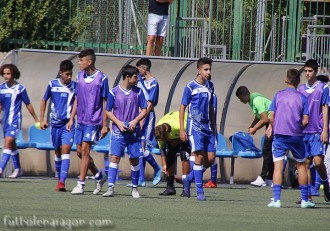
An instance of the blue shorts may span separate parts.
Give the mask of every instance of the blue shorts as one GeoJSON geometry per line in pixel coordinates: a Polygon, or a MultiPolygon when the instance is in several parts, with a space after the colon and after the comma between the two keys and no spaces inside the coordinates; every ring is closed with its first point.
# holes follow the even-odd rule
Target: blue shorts
{"type": "Polygon", "coordinates": [[[287,150],[290,150],[294,158],[297,162],[304,162],[306,158],[305,155],[305,148],[303,140],[303,136],[299,137],[286,136],[282,135],[275,135],[272,146],[273,160],[274,162],[285,159],[286,154],[287,150]]]}
{"type": "Polygon", "coordinates": [[[16,139],[18,135],[19,131],[20,130],[16,127],[18,126],[10,126],[6,128],[7,129],[3,131],[4,138],[8,136],[11,137],[15,138],[16,139]]]}
{"type": "Polygon", "coordinates": [[[81,142],[90,142],[97,143],[100,137],[101,125],[86,125],[80,124],[78,123],[76,127],[75,138],[76,144],[79,145],[83,143],[81,142]]]}
{"type": "Polygon", "coordinates": [[[166,15],[158,15],[150,13],[148,15],[148,35],[159,36],[165,37],[166,33],[168,18],[168,16],[166,15]]]}
{"type": "Polygon", "coordinates": [[[143,156],[142,147],[140,136],[139,134],[135,133],[131,133],[113,132],[112,130],[110,140],[110,155],[118,156],[119,157],[123,157],[125,153],[125,149],[127,146],[127,152],[129,156],[129,158],[138,158],[142,156],[143,156]]]}
{"type": "Polygon", "coordinates": [[[73,124],[70,131],[69,132],[66,128],[66,125],[63,125],[58,127],[52,126],[51,129],[51,138],[54,148],[57,149],[61,148],[62,145],[68,145],[72,146],[74,139],[75,132],[75,128],[74,124],[73,124]]]}
{"type": "Polygon", "coordinates": [[[309,157],[311,157],[319,155],[325,155],[324,150],[325,147],[324,146],[321,140],[321,134],[319,133],[316,133],[312,134],[305,134],[304,137],[304,141],[306,153],[306,158],[309,157]]]}
{"type": "Polygon", "coordinates": [[[214,152],[216,151],[215,142],[215,137],[212,135],[206,135],[200,132],[192,132],[192,134],[187,136],[191,147],[191,152],[201,151],[208,152],[214,152]]]}
{"type": "Polygon", "coordinates": [[[146,142],[147,146],[152,147],[154,143],[155,139],[154,133],[155,125],[155,119],[156,119],[154,110],[153,112],[152,110],[145,119],[141,130],[141,140],[142,142],[146,142]]]}

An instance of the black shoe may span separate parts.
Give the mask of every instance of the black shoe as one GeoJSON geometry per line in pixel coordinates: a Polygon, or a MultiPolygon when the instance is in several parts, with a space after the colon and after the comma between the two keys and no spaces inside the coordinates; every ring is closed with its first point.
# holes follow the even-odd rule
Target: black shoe
{"type": "Polygon", "coordinates": [[[180,196],[183,197],[188,197],[184,191],[183,190],[180,196]]]}
{"type": "Polygon", "coordinates": [[[176,191],[174,187],[168,186],[164,192],[160,193],[159,194],[159,195],[164,196],[176,195],[176,191]]]}
{"type": "Polygon", "coordinates": [[[330,195],[329,186],[328,185],[324,185],[324,199],[327,203],[328,202],[330,201],[330,195]]]}

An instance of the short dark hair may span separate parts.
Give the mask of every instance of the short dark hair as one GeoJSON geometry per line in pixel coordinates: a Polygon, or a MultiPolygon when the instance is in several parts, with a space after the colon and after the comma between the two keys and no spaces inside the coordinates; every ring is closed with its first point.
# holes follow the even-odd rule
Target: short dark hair
{"type": "Polygon", "coordinates": [[[288,84],[290,84],[294,86],[298,86],[300,82],[300,72],[296,69],[289,69],[287,72],[287,78],[288,84]]]}
{"type": "Polygon", "coordinates": [[[155,137],[156,141],[166,141],[166,139],[168,136],[170,132],[170,129],[166,129],[166,125],[170,127],[168,124],[164,123],[160,125],[158,125],[156,126],[154,132],[155,137]]]}
{"type": "Polygon", "coordinates": [[[318,75],[317,77],[317,81],[318,80],[322,82],[327,83],[329,82],[329,76],[325,75],[318,75]]]}
{"type": "Polygon", "coordinates": [[[123,80],[127,79],[126,78],[126,76],[132,77],[134,74],[137,75],[139,74],[139,70],[135,67],[131,65],[127,65],[123,67],[121,71],[122,73],[123,80]]]}
{"type": "Polygon", "coordinates": [[[197,62],[197,68],[199,68],[203,65],[205,64],[209,64],[211,67],[213,60],[211,58],[205,57],[200,58],[197,62]]]}
{"type": "Polygon", "coordinates": [[[94,50],[90,48],[88,48],[83,50],[79,53],[78,57],[81,58],[88,56],[90,56],[90,60],[91,59],[93,64],[95,64],[96,60],[96,56],[94,50]]]}
{"type": "Polygon", "coordinates": [[[246,86],[240,86],[236,91],[236,97],[239,97],[245,95],[249,95],[250,93],[250,92],[246,86]]]}
{"type": "Polygon", "coordinates": [[[309,67],[311,68],[316,72],[318,68],[318,64],[316,60],[314,59],[310,59],[306,61],[304,65],[304,67],[309,67]]]}
{"type": "Polygon", "coordinates": [[[17,67],[16,65],[12,64],[5,64],[1,66],[0,71],[0,75],[3,76],[3,73],[4,69],[10,69],[11,73],[14,78],[15,79],[19,79],[20,77],[20,72],[17,67]]]}
{"type": "Polygon", "coordinates": [[[60,71],[65,71],[72,70],[73,68],[73,62],[72,64],[71,60],[63,60],[60,64],[60,71]]]}
{"type": "Polygon", "coordinates": [[[147,70],[151,70],[150,69],[152,65],[150,59],[146,58],[141,58],[141,59],[137,61],[136,66],[138,67],[142,65],[143,65],[147,66],[147,70]]]}

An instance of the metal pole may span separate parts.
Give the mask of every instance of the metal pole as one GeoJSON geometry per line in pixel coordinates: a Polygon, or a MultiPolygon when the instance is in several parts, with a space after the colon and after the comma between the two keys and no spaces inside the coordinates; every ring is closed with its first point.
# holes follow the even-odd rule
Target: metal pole
{"type": "Polygon", "coordinates": [[[263,48],[263,32],[264,28],[265,12],[265,5],[264,1],[266,0],[260,0],[258,1],[257,14],[257,20],[256,35],[255,42],[256,40],[255,47],[256,52],[255,55],[255,61],[260,61],[262,60],[263,48]]]}
{"type": "Polygon", "coordinates": [[[178,2],[177,13],[176,19],[175,34],[175,38],[174,55],[176,57],[178,57],[179,43],[179,24],[180,16],[180,12],[181,8],[180,10],[181,1],[180,0],[176,1],[178,2]]]}

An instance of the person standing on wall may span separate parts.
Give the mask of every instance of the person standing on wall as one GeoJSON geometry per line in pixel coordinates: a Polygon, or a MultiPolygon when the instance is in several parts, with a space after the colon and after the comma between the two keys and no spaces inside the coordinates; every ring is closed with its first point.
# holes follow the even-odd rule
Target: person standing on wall
{"type": "Polygon", "coordinates": [[[172,4],[173,0],[149,0],[148,9],[148,38],[146,55],[149,56],[155,55],[156,56],[160,56],[161,54],[162,46],[166,32],[168,20],[168,9],[170,4],[172,4]]]}

